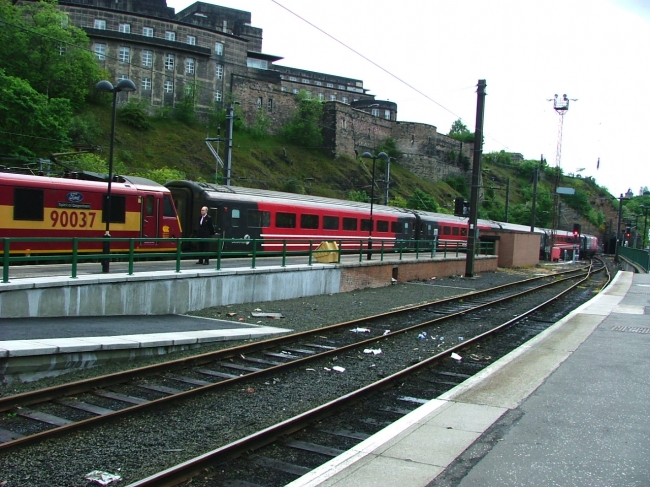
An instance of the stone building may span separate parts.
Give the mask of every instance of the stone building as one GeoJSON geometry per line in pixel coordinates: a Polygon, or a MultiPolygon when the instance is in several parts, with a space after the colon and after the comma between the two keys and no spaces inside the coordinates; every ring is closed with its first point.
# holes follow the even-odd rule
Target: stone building
{"type": "Polygon", "coordinates": [[[400,152],[399,163],[424,179],[436,181],[453,174],[467,175],[465,161],[471,156],[471,146],[437,133],[436,126],[397,121],[397,104],[384,100],[376,100],[361,80],[274,64],[282,57],[262,52],[263,29],[251,26],[251,13],[201,2],[197,2],[177,13],[162,0],[61,0],[58,7],[68,15],[72,24],[85,30],[99,63],[112,74],[115,80],[131,79],[139,89],[136,93],[119,93],[119,103],[125,103],[130,96],[147,99],[154,108],[173,107],[190,94],[194,94],[197,112],[203,113],[212,108],[225,108],[232,102],[240,103],[245,122],[252,125],[261,112],[270,120],[271,130],[275,131],[291,118],[297,106],[295,95],[303,90],[307,96],[324,101],[323,133],[327,152],[334,157],[345,155],[353,157],[365,151],[372,151],[388,137],[394,139],[400,152]]]}

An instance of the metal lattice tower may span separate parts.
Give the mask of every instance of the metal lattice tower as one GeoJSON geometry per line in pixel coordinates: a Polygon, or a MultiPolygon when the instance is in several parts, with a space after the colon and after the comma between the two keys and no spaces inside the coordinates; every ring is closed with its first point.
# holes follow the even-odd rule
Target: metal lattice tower
{"type": "Polygon", "coordinates": [[[553,99],[547,99],[547,101],[553,101],[554,109],[559,115],[558,135],[557,139],[555,168],[556,170],[553,195],[554,203],[554,207],[551,231],[551,239],[549,251],[549,256],[552,260],[551,252],[555,242],[555,238],[559,222],[559,198],[557,194],[557,189],[560,181],[561,173],[561,155],[562,147],[563,125],[564,116],[568,111],[570,101],[577,101],[577,99],[569,99],[565,93],[560,99],[556,93],[553,99]]]}

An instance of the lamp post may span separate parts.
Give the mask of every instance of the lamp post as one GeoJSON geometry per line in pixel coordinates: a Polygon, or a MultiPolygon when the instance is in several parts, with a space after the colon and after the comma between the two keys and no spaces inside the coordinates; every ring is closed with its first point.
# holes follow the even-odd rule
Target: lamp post
{"type": "Polygon", "coordinates": [[[389,156],[384,152],[380,152],[379,154],[375,155],[368,152],[364,152],[361,158],[372,159],[373,163],[372,172],[372,179],[370,201],[370,219],[369,236],[368,249],[367,260],[371,260],[372,256],[372,234],[374,227],[373,214],[374,196],[375,174],[375,167],[377,159],[388,160],[389,156]]]}
{"type": "MultiPolygon", "coordinates": [[[[115,127],[117,100],[117,94],[120,92],[131,92],[136,91],[136,86],[131,80],[123,79],[118,82],[115,87],[111,82],[105,80],[101,81],[96,85],[96,89],[100,91],[109,92],[113,94],[112,118],[109,151],[108,181],[106,201],[102,213],[105,220],[105,232],[104,236],[106,239],[103,244],[103,254],[110,254],[110,231],[111,209],[111,185],[113,177],[113,151],[115,135],[115,127]]],[[[102,273],[109,273],[110,258],[107,256],[102,262],[102,273]]]]}
{"type": "Polygon", "coordinates": [[[642,248],[645,249],[646,247],[646,242],[648,234],[647,222],[648,212],[649,208],[650,210],[650,205],[639,205],[639,208],[643,210],[644,216],[644,230],[642,244],[642,248]]]}

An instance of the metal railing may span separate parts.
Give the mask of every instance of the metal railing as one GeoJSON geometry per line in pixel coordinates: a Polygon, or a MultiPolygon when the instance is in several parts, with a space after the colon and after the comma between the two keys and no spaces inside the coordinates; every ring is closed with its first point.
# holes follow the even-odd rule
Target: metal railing
{"type": "Polygon", "coordinates": [[[650,252],[646,250],[630,248],[631,247],[619,247],[619,253],[620,255],[637,264],[644,269],[646,273],[650,272],[650,252]]]}
{"type": "MultiPolygon", "coordinates": [[[[134,262],[155,259],[175,262],[175,272],[180,272],[182,260],[196,258],[216,259],[215,269],[221,270],[224,259],[237,258],[250,258],[250,268],[256,268],[258,258],[281,257],[281,267],[287,266],[287,258],[295,256],[306,256],[308,265],[313,265],[315,259],[318,263],[341,263],[341,257],[348,255],[357,256],[360,263],[363,259],[383,261],[387,258],[402,260],[408,256],[417,259],[466,255],[466,245],[462,243],[426,240],[399,240],[381,241],[366,239],[344,239],[326,242],[312,239],[259,239],[139,238],[110,238],[111,254],[105,254],[102,249],[106,238],[2,238],[2,251],[3,283],[9,282],[10,265],[51,262],[71,264],[71,277],[76,279],[79,264],[83,262],[121,261],[128,263],[127,275],[134,275],[134,262]],[[56,244],[57,252],[53,254],[46,250],[37,250],[40,244],[56,244]],[[194,250],[202,242],[206,242],[211,250],[202,252],[194,250]],[[156,245],[176,248],[171,251],[156,250],[156,245]],[[25,243],[37,249],[25,249],[25,243]]],[[[481,241],[477,249],[477,255],[494,255],[494,243],[481,241]]]]}

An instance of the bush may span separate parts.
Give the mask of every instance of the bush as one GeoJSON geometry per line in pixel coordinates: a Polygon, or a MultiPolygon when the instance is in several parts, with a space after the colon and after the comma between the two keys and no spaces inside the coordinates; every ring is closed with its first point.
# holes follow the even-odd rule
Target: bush
{"type": "Polygon", "coordinates": [[[122,123],[143,131],[149,130],[151,127],[147,113],[148,103],[146,100],[141,100],[137,101],[130,99],[128,103],[118,110],[118,117],[122,123]]]}

